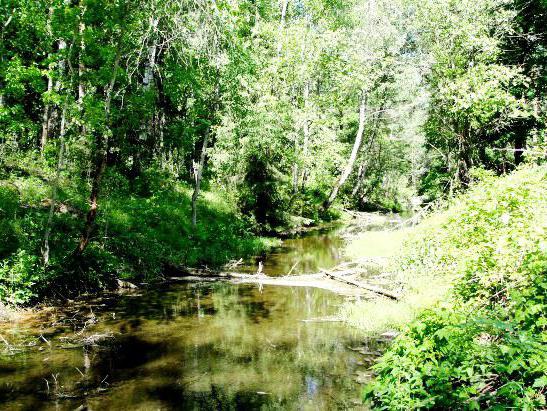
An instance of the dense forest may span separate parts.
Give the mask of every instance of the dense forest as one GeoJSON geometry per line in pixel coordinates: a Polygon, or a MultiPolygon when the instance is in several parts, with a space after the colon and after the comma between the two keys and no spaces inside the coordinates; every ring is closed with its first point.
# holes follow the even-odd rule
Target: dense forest
{"type": "Polygon", "coordinates": [[[516,407],[522,410],[545,407],[545,292],[544,217],[547,103],[547,1],[538,0],[2,0],[0,8],[0,302],[13,307],[70,298],[83,292],[115,288],[120,281],[153,282],[189,267],[218,267],[231,260],[259,255],[278,243],[280,234],[339,218],[349,210],[421,214],[433,210],[457,210],[413,243],[401,270],[409,273],[444,272],[453,259],[461,258],[451,273],[458,279],[450,310],[423,314],[377,366],[378,380],[365,391],[368,402],[383,409],[516,407]],[[481,367],[483,356],[498,364],[505,355],[516,357],[505,369],[481,367]],[[469,319],[468,304],[476,314],[485,308],[495,317],[469,319]],[[484,390],[477,389],[475,376],[489,373],[484,390]],[[469,348],[477,335],[485,336],[480,349],[469,348]],[[452,355],[458,345],[469,349],[452,355]]]}
{"type": "Polygon", "coordinates": [[[11,1],[3,2],[0,82],[2,238],[2,297],[25,301],[38,291],[24,294],[29,284],[62,285],[69,279],[56,280],[61,273],[80,272],[68,277],[82,286],[104,286],[112,276],[157,275],[167,266],[218,264],[231,257],[258,252],[268,245],[255,234],[270,234],[288,226],[334,218],[340,208],[400,211],[454,192],[469,185],[471,167],[483,167],[498,173],[508,172],[525,159],[543,158],[545,107],[545,3],[538,1],[354,1],[212,2],[202,1],[11,1]]]}

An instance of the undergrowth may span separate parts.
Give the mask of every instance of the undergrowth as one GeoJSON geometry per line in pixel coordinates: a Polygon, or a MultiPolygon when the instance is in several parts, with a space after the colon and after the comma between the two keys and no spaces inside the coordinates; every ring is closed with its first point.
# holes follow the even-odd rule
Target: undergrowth
{"type": "Polygon", "coordinates": [[[184,266],[201,266],[216,267],[232,259],[258,254],[272,245],[276,241],[256,236],[250,226],[240,217],[231,201],[225,198],[220,190],[204,192],[198,202],[198,223],[195,230],[191,224],[191,188],[175,180],[145,175],[138,180],[139,187],[130,187],[127,179],[111,171],[106,179],[96,228],[93,238],[83,257],[75,262],[71,258],[81,232],[87,205],[87,198],[80,194],[82,181],[61,179],[51,231],[50,245],[51,253],[49,264],[45,266],[42,257],[43,242],[51,201],[51,190],[47,175],[41,178],[14,174],[5,177],[0,183],[0,287],[0,301],[17,305],[30,303],[46,297],[64,298],[83,291],[93,291],[114,286],[118,278],[137,281],[155,281],[167,271],[184,266]]]}
{"type": "MultiPolygon", "coordinates": [[[[378,377],[364,390],[364,397],[369,404],[378,409],[536,409],[545,407],[545,395],[547,383],[547,331],[547,246],[545,232],[547,221],[547,166],[527,166],[507,176],[498,178],[483,172],[475,173],[478,183],[465,194],[454,200],[445,211],[435,212],[412,232],[395,264],[398,271],[397,278],[404,287],[406,296],[401,303],[375,303],[387,313],[374,327],[389,325],[400,327],[403,331],[374,368],[378,377]],[[401,326],[409,320],[409,325],[401,326]]],[[[354,305],[352,315],[371,316],[370,312],[359,310],[354,305]]]]}

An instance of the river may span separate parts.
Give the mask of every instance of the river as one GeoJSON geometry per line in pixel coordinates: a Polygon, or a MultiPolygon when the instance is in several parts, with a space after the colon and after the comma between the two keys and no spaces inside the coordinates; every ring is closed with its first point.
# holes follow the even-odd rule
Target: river
{"type": "MultiPolygon", "coordinates": [[[[0,357],[0,407],[5,410],[73,410],[77,408],[96,410],[210,410],[311,410],[362,409],[359,400],[361,387],[355,377],[365,373],[373,359],[351,350],[357,346],[375,352],[375,342],[367,343],[359,332],[338,322],[302,320],[324,319],[337,313],[342,297],[321,289],[218,283],[189,283],[135,290],[122,294],[114,293],[98,298],[85,298],[59,307],[42,310],[25,321],[1,330],[5,348],[0,357]]],[[[287,240],[270,254],[260,258],[268,275],[286,274],[292,268],[294,273],[312,272],[321,267],[333,266],[342,259],[343,240],[337,230],[315,232],[299,238],[287,240]]],[[[241,270],[251,272],[256,269],[254,260],[242,265],[241,270]]]]}

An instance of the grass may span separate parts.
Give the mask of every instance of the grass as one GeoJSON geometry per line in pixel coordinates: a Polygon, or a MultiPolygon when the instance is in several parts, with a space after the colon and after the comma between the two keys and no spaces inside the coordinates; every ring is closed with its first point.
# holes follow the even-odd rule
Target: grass
{"type": "Polygon", "coordinates": [[[408,229],[399,229],[401,230],[387,231],[373,231],[363,232],[349,242],[345,249],[345,253],[349,258],[372,257],[395,257],[400,250],[405,240],[412,232],[408,229]]]}
{"type": "MultiPolygon", "coordinates": [[[[482,175],[483,180],[467,193],[451,201],[445,209],[433,213],[417,226],[411,229],[365,233],[348,245],[347,254],[352,258],[380,256],[389,258],[389,264],[385,269],[393,274],[393,280],[405,291],[400,301],[377,299],[345,303],[339,315],[348,323],[370,333],[382,332],[388,329],[402,329],[425,309],[437,306],[450,306],[450,291],[468,270],[468,265],[480,258],[481,252],[494,247],[494,259],[503,259],[503,265],[497,268],[513,273],[515,264],[511,264],[511,258],[518,262],[524,249],[531,246],[545,226],[545,197],[545,166],[539,167],[527,167],[501,179],[482,175]],[[516,241],[520,243],[520,247],[507,247],[504,241],[516,241]],[[511,224],[503,224],[508,217],[511,224]]],[[[495,264],[489,256],[490,260],[480,264],[495,264]]],[[[492,271],[488,276],[494,278],[497,272],[492,271]]]]}
{"type": "Polygon", "coordinates": [[[203,191],[198,203],[198,224],[194,230],[191,223],[191,187],[168,178],[144,175],[135,187],[129,187],[128,181],[112,170],[105,179],[94,236],[84,255],[84,259],[75,266],[70,263],[70,256],[78,241],[87,208],[87,198],[81,194],[84,181],[63,178],[60,185],[57,211],[54,216],[50,241],[51,254],[49,266],[45,267],[40,259],[44,233],[48,218],[51,188],[45,179],[17,173],[6,176],[0,182],[0,236],[5,240],[0,245],[0,300],[12,304],[26,304],[52,295],[67,296],[76,292],[97,290],[113,286],[117,277],[132,281],[154,281],[162,278],[165,272],[185,266],[198,266],[217,267],[233,259],[259,254],[277,244],[276,240],[256,236],[247,222],[240,217],[233,202],[220,190],[203,191]]]}
{"type": "Polygon", "coordinates": [[[378,231],[364,232],[347,244],[345,254],[349,257],[355,259],[367,257],[380,257],[388,259],[388,264],[382,270],[392,273],[392,282],[404,288],[404,296],[398,301],[383,298],[363,300],[345,303],[341,308],[340,317],[347,323],[368,333],[374,334],[394,329],[399,329],[412,320],[422,310],[439,302],[449,289],[449,282],[444,278],[427,275],[420,275],[410,278],[404,271],[403,257],[408,251],[408,247],[426,225],[434,225],[434,217],[432,217],[418,228],[403,228],[391,231],[378,231]]]}

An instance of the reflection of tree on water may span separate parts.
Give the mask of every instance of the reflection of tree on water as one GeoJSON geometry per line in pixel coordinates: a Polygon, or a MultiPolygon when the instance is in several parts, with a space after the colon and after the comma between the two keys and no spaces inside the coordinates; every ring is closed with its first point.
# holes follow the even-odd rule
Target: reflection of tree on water
{"type": "Polygon", "coordinates": [[[317,394],[318,390],[318,380],[311,376],[307,375],[306,374],[305,378],[308,396],[313,397],[317,394]]]}
{"type": "Polygon", "coordinates": [[[252,262],[241,267],[237,270],[251,273],[255,272],[259,260],[264,262],[263,270],[266,275],[283,275],[288,273],[297,274],[316,272],[321,268],[328,268],[332,267],[342,260],[341,250],[344,244],[343,240],[335,230],[329,232],[320,232],[313,235],[305,235],[301,237],[293,238],[284,240],[281,246],[274,250],[266,256],[261,256],[252,262]]]}
{"type": "MultiPolygon", "coordinates": [[[[29,402],[45,377],[56,373],[66,393],[81,396],[85,392],[93,392],[95,396],[87,398],[86,404],[93,409],[126,407],[135,400],[144,407],[155,408],[181,406],[203,408],[233,407],[302,408],[312,400],[317,409],[334,408],[345,396],[356,397],[358,388],[350,379],[355,366],[354,354],[345,348],[354,340],[350,331],[337,323],[310,324],[299,321],[306,318],[327,316],[336,312],[338,297],[318,289],[265,287],[262,294],[253,286],[236,286],[228,284],[214,284],[205,286],[189,285],[159,293],[149,292],[137,297],[125,296],[101,309],[100,304],[93,311],[99,320],[89,332],[114,332],[115,337],[110,345],[92,348],[86,351],[57,349],[62,333],[53,337],[51,352],[45,353],[36,351],[27,355],[22,372],[14,371],[0,375],[0,384],[14,381],[19,390],[26,390],[29,402]]],[[[70,409],[82,405],[83,401],[69,398],[60,404],[70,409]]]]}

